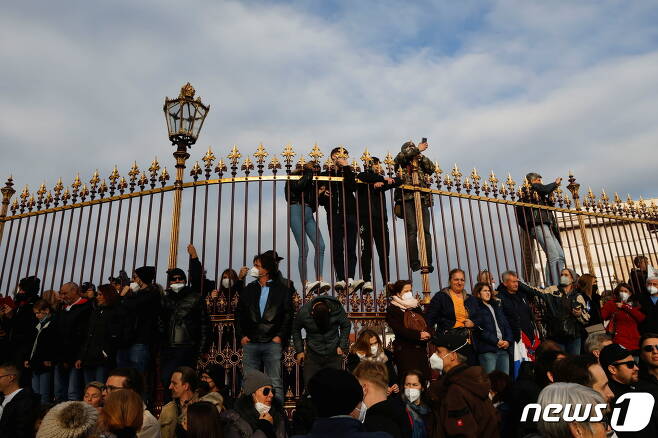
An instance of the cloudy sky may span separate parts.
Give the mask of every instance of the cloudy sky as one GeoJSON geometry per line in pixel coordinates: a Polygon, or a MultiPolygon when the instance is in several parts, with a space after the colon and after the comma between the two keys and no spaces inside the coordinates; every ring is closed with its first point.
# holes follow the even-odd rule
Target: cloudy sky
{"type": "Polygon", "coordinates": [[[155,155],[171,168],[171,148],[167,141],[161,107],[164,96],[174,96],[187,80],[212,108],[192,157],[198,159],[210,144],[218,156],[225,156],[233,143],[249,153],[260,141],[272,152],[291,142],[299,152],[308,152],[315,141],[325,149],[341,143],[360,153],[366,147],[377,155],[396,150],[407,139],[430,138],[430,156],[447,168],[453,164],[520,177],[532,169],[552,178],[573,169],[582,185],[640,196],[656,196],[658,125],[658,5],[653,1],[542,1],[514,0],[486,1],[207,1],[116,1],[9,2],[0,16],[0,144],[4,152],[0,172],[3,178],[12,173],[18,186],[46,183],[51,187],[60,175],[69,184],[77,171],[87,181],[95,167],[107,176],[115,163],[125,173],[133,160],[146,167],[155,155]]]}

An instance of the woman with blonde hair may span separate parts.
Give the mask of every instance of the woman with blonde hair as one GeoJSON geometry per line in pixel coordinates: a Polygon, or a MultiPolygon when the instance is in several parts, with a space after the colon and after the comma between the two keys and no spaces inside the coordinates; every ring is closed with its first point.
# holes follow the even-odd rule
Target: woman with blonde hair
{"type": "Polygon", "coordinates": [[[109,393],[105,399],[104,406],[100,415],[100,421],[103,438],[137,438],[137,432],[141,429],[143,422],[143,414],[144,406],[141,397],[133,390],[120,389],[109,393]]]}

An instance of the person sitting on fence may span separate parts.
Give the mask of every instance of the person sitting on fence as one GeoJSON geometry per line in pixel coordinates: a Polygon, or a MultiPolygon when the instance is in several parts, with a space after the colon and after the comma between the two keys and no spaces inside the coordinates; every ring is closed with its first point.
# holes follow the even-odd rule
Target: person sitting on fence
{"type": "Polygon", "coordinates": [[[382,176],[383,171],[379,158],[373,156],[370,163],[366,163],[366,170],[356,176],[363,184],[357,184],[357,190],[359,213],[359,221],[361,245],[361,271],[365,282],[363,286],[363,292],[371,292],[373,288],[371,275],[372,267],[373,243],[377,250],[381,275],[384,286],[389,283],[390,275],[390,267],[389,263],[390,245],[387,208],[385,192],[399,185],[402,180],[382,176]]]}
{"type": "Polygon", "coordinates": [[[122,347],[117,354],[117,367],[134,367],[144,375],[147,371],[151,355],[151,349],[156,343],[158,328],[158,318],[160,314],[160,286],[154,283],[156,275],[156,268],[152,266],[143,266],[136,269],[132,276],[131,283],[123,288],[121,292],[120,306],[125,323],[122,338],[122,347]]]}
{"type": "Polygon", "coordinates": [[[57,333],[52,318],[52,310],[49,304],[46,300],[40,299],[34,303],[33,310],[38,322],[36,325],[36,332],[33,341],[29,346],[29,350],[24,360],[24,367],[32,372],[32,389],[35,393],[40,395],[42,404],[49,404],[52,400],[53,369],[56,356],[57,342],[57,333]]]}
{"type": "Polygon", "coordinates": [[[475,325],[472,319],[478,308],[476,299],[465,291],[465,272],[461,269],[457,268],[449,271],[449,286],[434,294],[427,308],[427,313],[426,318],[430,329],[434,330],[438,334],[452,333],[453,334],[459,334],[470,339],[470,329],[474,329],[475,325]]]}
{"type": "Polygon", "coordinates": [[[643,295],[648,295],[646,284],[648,273],[649,259],[645,256],[636,256],[633,261],[634,266],[629,273],[629,277],[628,282],[638,298],[643,295]]]}
{"type": "Polygon", "coordinates": [[[55,370],[54,388],[56,401],[82,400],[83,376],[82,364],[77,362],[80,357],[80,351],[88,334],[88,325],[92,308],[90,303],[86,298],[82,297],[80,287],[74,282],[63,284],[60,290],[60,297],[64,306],[54,317],[54,324],[57,330],[57,336],[59,340],[57,351],[57,364],[55,370]]]}
{"type": "MultiPolygon", "coordinates": [[[[422,268],[420,259],[418,243],[418,227],[416,219],[416,210],[413,190],[395,189],[396,216],[404,220],[405,226],[408,252],[411,270],[415,272],[422,268]]],[[[429,187],[425,177],[434,173],[435,167],[431,160],[422,153],[428,149],[427,141],[421,142],[417,147],[411,140],[403,144],[395,159],[395,170],[403,169],[403,184],[409,185],[413,184],[411,167],[414,159],[418,158],[418,179],[420,187],[429,187]]],[[[430,230],[430,213],[429,209],[432,205],[432,195],[428,193],[421,193],[421,208],[428,272],[433,272],[432,259],[432,238],[430,230]]]]}
{"type": "MultiPolygon", "coordinates": [[[[553,212],[542,208],[518,207],[517,217],[520,226],[530,234],[539,244],[545,252],[547,261],[545,266],[544,279],[546,286],[558,284],[560,270],[565,267],[565,256],[553,212]]],[[[542,176],[537,173],[531,172],[526,175],[526,179],[531,188],[526,197],[521,201],[542,205],[551,205],[549,197],[560,185],[563,178],[557,178],[552,184],[544,185],[542,181],[542,176]]]]}
{"type": "Polygon", "coordinates": [[[648,294],[640,296],[640,305],[641,311],[647,316],[640,328],[641,333],[648,333],[646,332],[658,333],[658,270],[650,266],[649,265],[646,284],[648,294]]]}
{"type": "Polygon", "coordinates": [[[303,305],[295,317],[293,323],[292,336],[296,353],[295,357],[298,362],[303,364],[304,383],[307,384],[314,374],[322,368],[330,367],[338,369],[342,368],[344,354],[349,346],[348,342],[351,326],[343,306],[336,297],[323,295],[315,297],[303,305]],[[305,349],[302,338],[302,328],[306,333],[305,349]]]}
{"type": "Polygon", "coordinates": [[[363,361],[376,361],[384,364],[387,369],[388,381],[388,394],[395,393],[399,393],[398,376],[394,363],[393,354],[385,348],[378,334],[372,329],[366,328],[360,332],[351,348],[346,361],[346,369],[351,372],[363,361]]]}
{"type": "Polygon", "coordinates": [[[222,412],[220,416],[224,427],[224,438],[239,438],[243,437],[264,438],[286,438],[286,415],[281,402],[276,398],[272,378],[259,371],[250,368],[245,373],[241,396],[236,400],[234,409],[222,412]]]}
{"type": "Polygon", "coordinates": [[[386,312],[386,321],[396,337],[393,343],[393,354],[398,374],[402,375],[408,371],[416,369],[421,371],[425,379],[430,379],[430,372],[427,354],[427,343],[431,336],[428,325],[423,315],[423,311],[417,299],[413,297],[411,281],[399,280],[386,288],[391,300],[386,312]]]}
{"type": "Polygon", "coordinates": [[[478,310],[472,318],[477,327],[474,331],[474,344],[480,363],[486,374],[496,370],[509,374],[510,351],[514,341],[511,329],[503,311],[500,302],[492,300],[491,286],[487,283],[477,283],[473,289],[473,296],[477,298],[478,310]]]}
{"type": "Polygon", "coordinates": [[[327,213],[327,218],[332,248],[332,255],[333,265],[336,275],[335,289],[341,291],[347,289],[357,292],[363,285],[364,281],[355,278],[357,259],[356,252],[358,225],[357,225],[358,215],[355,196],[356,184],[354,171],[349,164],[347,149],[338,146],[331,151],[330,157],[334,164],[326,171],[321,173],[322,176],[343,177],[343,182],[327,182],[319,187],[319,201],[324,207],[327,213]]]}
{"type": "Polygon", "coordinates": [[[183,269],[177,268],[167,270],[167,280],[168,286],[162,298],[162,313],[161,317],[164,327],[160,360],[163,383],[165,387],[173,370],[182,366],[196,367],[198,358],[202,356],[210,344],[210,322],[201,290],[202,284],[202,266],[194,246],[188,244],[190,284],[186,286],[187,278],[183,269]]]}
{"type": "Polygon", "coordinates": [[[298,261],[298,267],[305,295],[313,294],[318,288],[322,294],[330,289],[330,285],[323,281],[323,274],[325,243],[317,223],[315,216],[319,202],[317,196],[317,183],[313,179],[316,161],[307,162],[301,169],[294,170],[290,175],[301,175],[301,179],[288,181],[284,189],[285,198],[289,205],[290,213],[290,226],[299,250],[298,261]],[[315,280],[311,281],[307,276],[307,258],[309,247],[306,235],[314,246],[314,260],[315,280]]]}
{"type": "Polygon", "coordinates": [[[621,345],[632,352],[633,356],[639,356],[639,347],[640,333],[638,327],[646,317],[640,310],[638,296],[635,295],[630,285],[626,283],[619,283],[615,288],[613,292],[613,298],[605,303],[601,311],[603,321],[609,321],[606,330],[609,333],[613,336],[613,342],[621,345]]]}
{"type": "Polygon", "coordinates": [[[398,397],[388,397],[388,373],[385,365],[379,362],[371,361],[363,361],[354,369],[353,373],[363,388],[364,396],[363,402],[366,407],[364,425],[369,432],[387,432],[394,438],[411,438],[411,425],[404,406],[398,397]]]}
{"type": "Polygon", "coordinates": [[[290,336],[293,313],[291,290],[282,279],[277,267],[277,261],[273,255],[264,253],[253,258],[254,266],[250,269],[250,274],[255,280],[248,284],[240,295],[235,314],[235,324],[236,338],[240,340],[243,350],[243,365],[245,370],[250,369],[258,370],[264,367],[264,371],[272,380],[275,391],[275,395],[282,403],[284,398],[284,392],[281,375],[281,361],[283,346],[290,336]]]}

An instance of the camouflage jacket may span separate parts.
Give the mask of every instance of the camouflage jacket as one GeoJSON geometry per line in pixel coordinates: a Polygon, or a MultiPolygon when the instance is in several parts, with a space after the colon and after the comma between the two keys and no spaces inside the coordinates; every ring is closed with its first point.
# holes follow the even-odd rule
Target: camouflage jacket
{"type": "MultiPolygon", "coordinates": [[[[419,186],[425,188],[430,188],[426,181],[427,177],[432,176],[435,168],[434,164],[428,157],[424,156],[416,146],[412,146],[403,149],[398,153],[395,159],[395,166],[396,176],[399,169],[402,168],[402,184],[408,185],[412,185],[411,163],[418,155],[419,167],[418,171],[419,177],[419,186]]],[[[413,200],[413,196],[414,192],[409,190],[395,189],[395,200],[400,201],[404,198],[405,201],[413,200]]],[[[422,198],[424,205],[431,205],[432,199],[431,194],[425,193],[421,193],[422,198]]]]}

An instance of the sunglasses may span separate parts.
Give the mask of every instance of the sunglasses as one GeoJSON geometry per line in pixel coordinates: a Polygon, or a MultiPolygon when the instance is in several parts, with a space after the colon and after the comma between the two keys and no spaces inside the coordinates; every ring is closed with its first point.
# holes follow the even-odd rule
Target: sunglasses
{"type": "Polygon", "coordinates": [[[184,279],[182,277],[178,276],[175,276],[171,277],[171,279],[172,283],[174,281],[183,281],[184,279]]]}
{"type": "Polygon", "coordinates": [[[634,360],[628,360],[630,361],[620,362],[615,362],[610,365],[617,366],[627,365],[625,366],[629,369],[633,369],[638,366],[637,365],[634,360]]]}
{"type": "Polygon", "coordinates": [[[275,389],[266,387],[267,388],[263,388],[262,392],[263,396],[267,396],[266,397],[270,395],[270,392],[273,396],[274,394],[274,390],[275,389]]]}
{"type": "Polygon", "coordinates": [[[658,345],[646,345],[641,349],[645,352],[649,353],[653,351],[654,351],[658,352],[658,345]]]}

